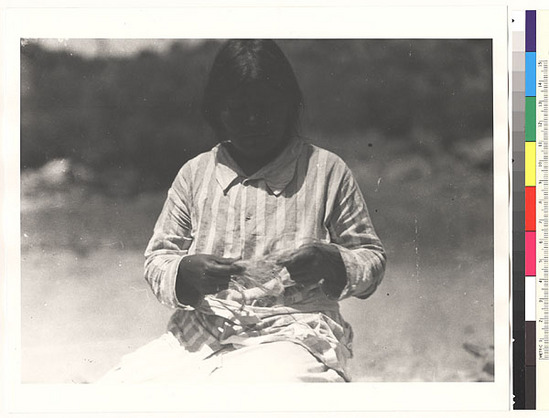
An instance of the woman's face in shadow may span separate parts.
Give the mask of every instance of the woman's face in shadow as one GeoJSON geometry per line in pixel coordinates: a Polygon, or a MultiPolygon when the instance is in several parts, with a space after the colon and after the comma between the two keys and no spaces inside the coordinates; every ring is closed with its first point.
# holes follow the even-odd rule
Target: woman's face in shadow
{"type": "Polygon", "coordinates": [[[235,150],[241,158],[251,159],[268,160],[275,158],[288,142],[287,134],[288,130],[289,112],[288,100],[283,93],[265,82],[258,82],[251,84],[245,85],[228,97],[221,111],[221,122],[224,129],[225,139],[230,140],[235,150]]]}

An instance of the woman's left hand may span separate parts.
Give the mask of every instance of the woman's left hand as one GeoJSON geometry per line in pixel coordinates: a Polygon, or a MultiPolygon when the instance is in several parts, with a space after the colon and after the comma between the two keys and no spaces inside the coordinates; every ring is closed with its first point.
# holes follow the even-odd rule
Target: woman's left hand
{"type": "Polygon", "coordinates": [[[306,286],[322,281],[322,287],[327,296],[334,298],[338,298],[347,283],[346,270],[340,253],[336,246],[324,243],[311,243],[302,246],[289,256],[279,263],[286,268],[295,282],[306,286]]]}

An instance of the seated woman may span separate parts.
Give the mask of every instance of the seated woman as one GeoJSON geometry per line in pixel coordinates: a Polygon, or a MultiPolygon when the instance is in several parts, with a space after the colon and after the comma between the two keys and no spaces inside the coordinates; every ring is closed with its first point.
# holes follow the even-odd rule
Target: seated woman
{"type": "Polygon", "coordinates": [[[340,315],[338,301],[351,296],[365,299],[374,292],[384,273],[386,258],[383,247],[374,230],[362,195],[347,165],[334,154],[304,141],[297,133],[298,118],[303,100],[293,69],[283,53],[273,40],[229,40],[216,55],[205,92],[203,114],[219,139],[219,145],[184,164],[174,180],[146,251],[145,277],[160,302],[175,309],[165,335],[124,358],[101,382],[155,382],[216,381],[231,382],[350,381],[350,376],[346,366],[351,354],[352,329],[340,315]]]}

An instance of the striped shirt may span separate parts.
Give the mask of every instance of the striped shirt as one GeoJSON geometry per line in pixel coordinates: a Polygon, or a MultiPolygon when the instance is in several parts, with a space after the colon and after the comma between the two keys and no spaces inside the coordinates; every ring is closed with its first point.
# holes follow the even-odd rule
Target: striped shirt
{"type": "Polygon", "coordinates": [[[174,180],[146,251],[145,277],[160,302],[176,309],[168,327],[190,351],[204,351],[205,356],[227,344],[242,345],[272,341],[287,340],[301,344],[320,360],[346,377],[345,362],[351,355],[352,330],[339,313],[338,303],[324,295],[319,286],[307,290],[307,294],[287,301],[284,305],[268,308],[232,306],[214,296],[208,296],[197,310],[182,304],[176,298],[175,285],[179,261],[186,255],[202,253],[248,260],[298,248],[305,243],[316,242],[330,243],[338,248],[345,266],[347,283],[339,299],[350,297],[366,298],[374,292],[383,276],[386,259],[383,247],[373,228],[363,197],[352,174],[344,162],[333,153],[296,139],[273,161],[251,176],[246,176],[231,157],[223,143],[187,162],[181,169],[174,180]]]}

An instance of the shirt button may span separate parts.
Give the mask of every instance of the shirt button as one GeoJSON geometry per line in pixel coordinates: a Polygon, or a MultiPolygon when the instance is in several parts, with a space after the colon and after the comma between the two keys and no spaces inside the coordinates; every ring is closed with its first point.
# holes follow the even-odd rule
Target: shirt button
{"type": "Polygon", "coordinates": [[[246,222],[247,221],[249,221],[253,218],[249,215],[245,217],[246,222]]]}
{"type": "Polygon", "coordinates": [[[249,184],[249,180],[245,179],[247,180],[243,180],[242,184],[245,186],[247,186],[249,184]]]}

